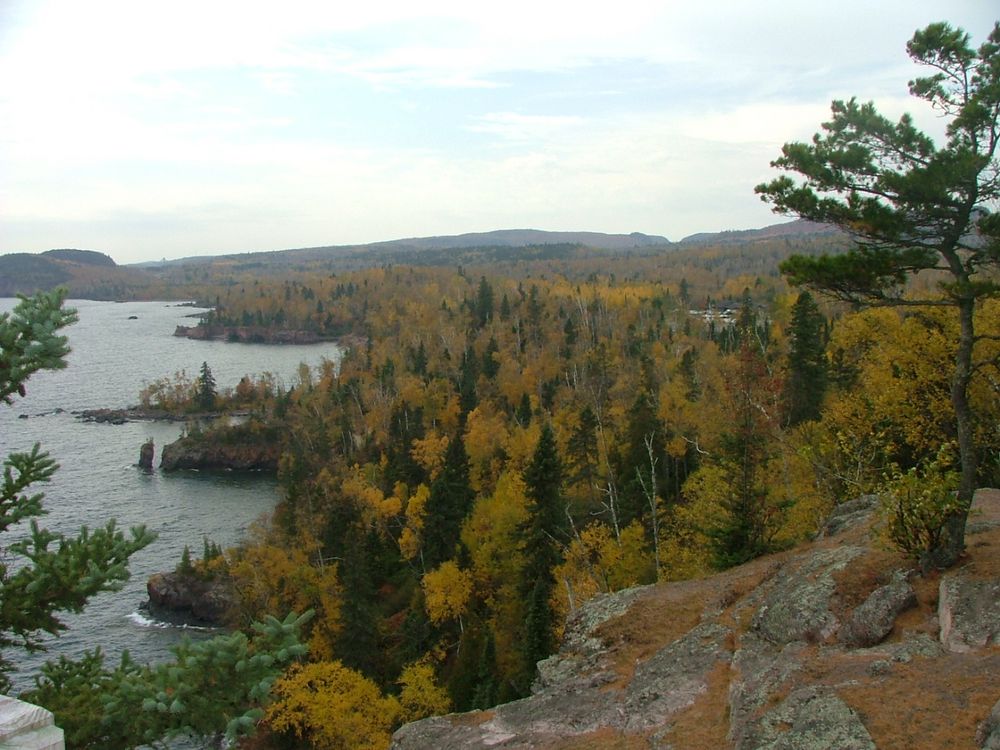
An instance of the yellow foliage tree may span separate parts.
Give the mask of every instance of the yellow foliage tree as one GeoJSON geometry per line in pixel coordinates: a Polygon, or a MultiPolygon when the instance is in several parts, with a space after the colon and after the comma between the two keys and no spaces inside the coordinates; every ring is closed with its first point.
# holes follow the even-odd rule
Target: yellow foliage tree
{"type": "Polygon", "coordinates": [[[330,658],[340,627],[340,611],[342,592],[336,564],[324,564],[319,555],[320,544],[309,535],[302,535],[293,545],[271,538],[265,526],[258,524],[251,528],[247,541],[239,547],[226,552],[228,574],[238,595],[238,619],[242,624],[262,619],[266,615],[278,616],[281,612],[314,610],[316,614],[309,626],[309,648],[314,659],[330,658]]]}
{"type": "Polygon", "coordinates": [[[392,728],[400,715],[400,707],[396,698],[384,696],[374,682],[336,661],[326,661],[292,667],[272,688],[273,702],[267,710],[266,720],[274,731],[292,734],[316,750],[385,750],[389,746],[392,728]]]}
{"type": "Polygon", "coordinates": [[[458,619],[461,627],[461,616],[466,611],[472,592],[472,577],[467,571],[463,571],[454,561],[446,561],[435,570],[427,573],[424,577],[422,583],[425,595],[425,604],[428,615],[433,623],[438,624],[449,620],[458,619]]]}
{"type": "Polygon", "coordinates": [[[406,666],[398,681],[401,688],[399,699],[401,709],[400,718],[402,722],[414,721],[431,716],[443,715],[449,712],[452,706],[450,697],[446,689],[440,686],[437,681],[433,666],[425,659],[406,666]]]}

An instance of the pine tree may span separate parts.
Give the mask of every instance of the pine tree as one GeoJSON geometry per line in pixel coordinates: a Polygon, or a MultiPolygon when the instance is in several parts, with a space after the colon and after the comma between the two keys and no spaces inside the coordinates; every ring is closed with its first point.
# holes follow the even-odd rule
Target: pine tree
{"type": "Polygon", "coordinates": [[[850,233],[855,246],[844,255],[793,256],[780,265],[792,283],[805,285],[856,305],[950,307],[959,322],[950,392],[961,467],[958,508],[948,514],[940,540],[926,560],[938,567],[953,566],[963,551],[967,516],[978,480],[979,448],[975,435],[976,412],[970,397],[970,384],[980,364],[980,348],[989,338],[976,333],[976,312],[986,299],[1000,297],[996,272],[1000,265],[1000,215],[995,210],[1000,194],[997,172],[1000,167],[1000,24],[995,22],[985,42],[974,49],[967,33],[946,23],[934,23],[916,32],[907,45],[908,56],[930,74],[909,81],[910,93],[932,107],[946,122],[941,143],[917,129],[907,113],[895,123],[879,113],[873,102],[833,101],[831,118],[808,143],[787,143],[772,165],[787,173],[755,189],[777,211],[813,221],[831,223],[850,233]],[[928,279],[928,295],[906,282],[917,275],[928,279]]]}
{"type": "Polygon", "coordinates": [[[494,300],[494,293],[492,287],[483,275],[480,280],[478,288],[474,310],[474,322],[477,329],[483,329],[493,316],[494,300]]]}

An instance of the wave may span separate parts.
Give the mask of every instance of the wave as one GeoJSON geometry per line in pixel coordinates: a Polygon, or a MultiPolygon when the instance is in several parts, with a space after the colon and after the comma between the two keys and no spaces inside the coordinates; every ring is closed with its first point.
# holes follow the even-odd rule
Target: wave
{"type": "Polygon", "coordinates": [[[200,626],[187,623],[165,621],[156,619],[138,611],[134,611],[126,616],[132,623],[142,628],[157,629],[174,629],[198,631],[210,632],[219,629],[209,626],[200,626]]]}

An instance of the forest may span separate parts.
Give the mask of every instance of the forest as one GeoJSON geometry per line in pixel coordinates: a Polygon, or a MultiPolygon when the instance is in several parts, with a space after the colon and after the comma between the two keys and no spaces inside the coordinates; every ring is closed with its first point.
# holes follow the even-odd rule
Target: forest
{"type": "MultiPolygon", "coordinates": [[[[833,504],[877,491],[883,495],[886,540],[918,558],[945,514],[958,471],[949,377],[958,324],[945,308],[856,310],[790,287],[776,269],[790,252],[814,254],[837,240],[807,237],[699,247],[682,252],[606,259],[553,257],[497,265],[386,265],[339,273],[298,272],[225,278],[208,292],[214,322],[308,329],[346,337],[350,345],[340,366],[304,367],[290,389],[248,379],[218,403],[253,413],[239,438],[280,443],[279,478],[285,498],[241,545],[181,561],[189,575],[229,581],[237,596],[230,623],[239,628],[266,616],[313,610],[304,632],[310,655],[276,682],[264,726],[266,746],[384,747],[398,723],[445,711],[484,708],[528,694],[537,662],[555,650],[565,618],[591,596],[639,584],[703,576],[810,538],[833,504]],[[915,486],[933,496],[922,506],[902,501],[915,486]]],[[[972,381],[981,486],[1000,481],[1000,381],[995,368],[983,368],[972,381]]],[[[1000,334],[1000,304],[991,299],[976,312],[979,331],[1000,334]]],[[[174,408],[204,396],[195,381],[171,392],[174,408]]],[[[1000,346],[984,340],[979,354],[995,360],[1000,346]]]]}

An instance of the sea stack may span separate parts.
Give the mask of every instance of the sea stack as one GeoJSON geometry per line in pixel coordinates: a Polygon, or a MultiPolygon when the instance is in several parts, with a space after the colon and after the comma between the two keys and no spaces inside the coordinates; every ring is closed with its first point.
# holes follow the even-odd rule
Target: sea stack
{"type": "Polygon", "coordinates": [[[153,468],[154,452],[154,443],[151,438],[140,447],[140,455],[138,464],[140,468],[150,470],[153,468]]]}

